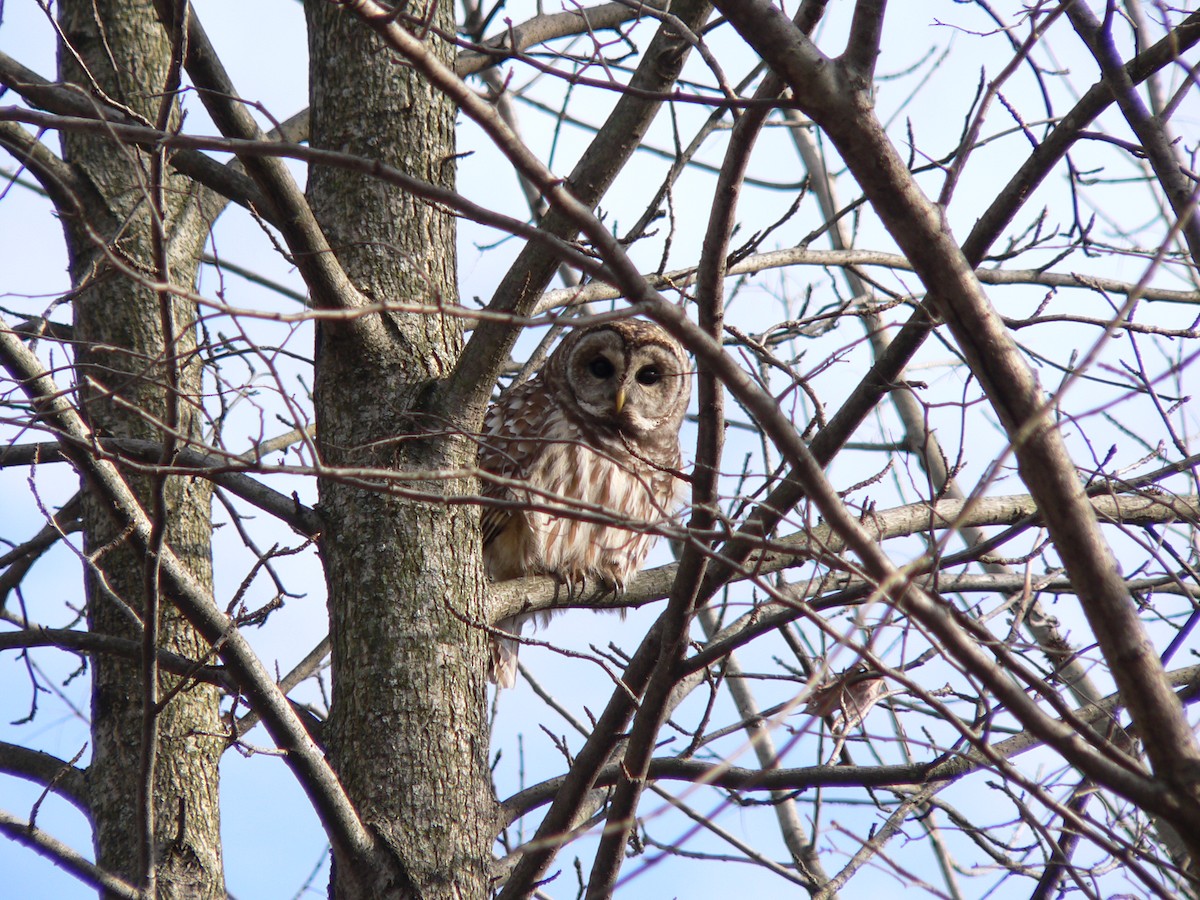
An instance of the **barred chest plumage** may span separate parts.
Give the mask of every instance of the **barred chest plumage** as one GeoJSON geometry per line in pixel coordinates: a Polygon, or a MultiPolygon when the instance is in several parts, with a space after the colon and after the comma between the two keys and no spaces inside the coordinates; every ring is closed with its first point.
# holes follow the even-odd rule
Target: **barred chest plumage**
{"type": "Polygon", "coordinates": [[[599,581],[620,591],[643,563],[656,537],[650,531],[670,522],[679,480],[668,471],[655,469],[613,440],[586,442],[580,428],[558,412],[552,413],[539,439],[540,451],[525,457],[529,464],[516,477],[525,483],[527,508],[512,519],[488,556],[489,573],[495,581],[530,573],[553,573],[572,583],[599,581]]]}
{"type": "MultiPolygon", "coordinates": [[[[575,588],[603,585],[620,593],[645,560],[658,531],[671,520],[681,486],[679,432],[690,394],[690,376],[683,348],[655,324],[632,319],[590,326],[568,334],[533,380],[508,392],[488,411],[480,452],[482,491],[488,502],[481,519],[485,562],[491,579],[500,581],[532,574],[551,574],[575,588]]],[[[515,681],[517,642],[504,635],[496,640],[491,677],[503,687],[515,681]]],[[[518,635],[529,614],[521,614],[496,623],[508,635],[518,635]]]]}

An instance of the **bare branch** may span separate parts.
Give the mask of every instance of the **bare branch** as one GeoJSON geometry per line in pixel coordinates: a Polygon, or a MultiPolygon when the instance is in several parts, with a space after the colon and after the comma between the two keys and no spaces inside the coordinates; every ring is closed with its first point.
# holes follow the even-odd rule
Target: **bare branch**
{"type": "MultiPolygon", "coordinates": [[[[494,111],[468,91],[469,102],[462,108],[488,131],[521,172],[551,205],[551,211],[539,222],[541,232],[569,241],[580,229],[578,217],[567,210],[576,208],[590,210],[598,203],[638,145],[660,107],[661,98],[646,99],[625,92],[589,147],[566,180],[559,180],[530,153],[494,111]],[[561,207],[564,199],[570,199],[569,207],[561,207]]],[[[448,407],[464,406],[482,418],[483,408],[519,331],[496,320],[475,330],[442,394],[448,407]]],[[[523,250],[498,286],[488,310],[529,316],[559,261],[532,244],[523,250]]],[[[673,83],[687,58],[688,45],[669,23],[661,24],[629,85],[656,95],[673,83]]],[[[690,0],[672,8],[673,14],[694,30],[708,17],[712,6],[706,0],[690,0]]],[[[446,77],[449,73],[439,73],[430,80],[462,104],[463,89],[446,77]]],[[[377,3],[347,4],[361,9],[379,23],[377,3]]],[[[388,36],[397,38],[393,45],[411,59],[392,30],[388,36]]]]}
{"type": "Polygon", "coordinates": [[[77,178],[73,170],[65,164],[32,135],[14,123],[0,122],[0,145],[34,176],[60,212],[69,214],[81,205],[81,197],[91,197],[95,192],[81,179],[77,178]]]}
{"type": "MultiPolygon", "coordinates": [[[[317,808],[332,841],[341,846],[348,857],[372,857],[376,843],[357,818],[327,762],[245,640],[185,571],[169,548],[162,549],[162,569],[168,593],[207,640],[220,648],[220,653],[253,706],[260,711],[273,738],[288,752],[286,758],[317,808]]],[[[151,525],[135,497],[111,464],[92,455],[92,435],[35,358],[12,331],[0,327],[0,360],[41,412],[62,434],[64,452],[95,489],[104,492],[120,525],[126,527],[143,552],[147,551],[151,525]]]]}
{"type": "MultiPolygon", "coordinates": [[[[4,53],[0,53],[0,84],[11,88],[32,105],[58,115],[101,120],[114,124],[144,127],[144,123],[132,117],[124,110],[112,107],[97,99],[83,96],[78,90],[49,82],[4,53]]],[[[245,175],[193,149],[172,154],[171,164],[174,169],[245,207],[252,207],[270,216],[272,211],[255,183],[245,175]]],[[[87,196],[75,191],[74,196],[87,196]]]]}
{"type": "MultiPolygon", "coordinates": [[[[282,494],[238,471],[254,466],[210,451],[180,449],[173,456],[173,464],[195,471],[260,509],[270,513],[308,537],[316,536],[321,530],[322,524],[316,512],[300,503],[295,497],[282,494]]],[[[115,459],[120,457],[143,463],[150,472],[162,468],[160,457],[163,445],[157,442],[128,439],[105,438],[98,441],[96,448],[103,456],[115,459]]],[[[45,463],[72,459],[60,441],[0,447],[0,467],[29,465],[34,462],[45,463]]]]}
{"type": "Polygon", "coordinates": [[[0,771],[38,784],[67,800],[80,811],[87,815],[90,809],[86,771],[50,754],[5,742],[0,742],[0,771]]]}
{"type": "Polygon", "coordinates": [[[530,48],[559,38],[614,28],[645,15],[644,7],[648,10],[663,10],[668,5],[658,0],[635,5],[624,2],[614,2],[555,13],[542,14],[514,26],[507,18],[505,30],[473,48],[462,50],[455,61],[454,70],[459,77],[465,78],[520,55],[530,48]]]}
{"type": "Polygon", "coordinates": [[[1113,41],[1111,8],[1102,24],[1083,0],[1078,0],[1067,5],[1067,14],[1076,30],[1094,56],[1115,99],[1130,127],[1137,136],[1157,179],[1178,219],[1193,260],[1200,264],[1200,216],[1196,216],[1197,185],[1187,178],[1174,149],[1167,122],[1152,115],[1135,89],[1133,81],[1118,55],[1113,41]]]}
{"type": "Polygon", "coordinates": [[[879,55],[886,0],[858,0],[855,7],[850,34],[846,49],[840,60],[845,66],[848,72],[852,73],[867,86],[873,81],[876,61],[879,55]]]}
{"type": "Polygon", "coordinates": [[[86,885],[103,891],[108,895],[125,900],[141,900],[143,894],[139,889],[99,868],[74,850],[39,829],[31,828],[30,824],[0,810],[0,830],[13,840],[26,846],[70,872],[86,885]]]}
{"type": "MultiPolygon", "coordinates": [[[[146,146],[190,147],[234,152],[242,159],[255,158],[280,160],[291,158],[364,172],[401,187],[413,194],[452,208],[475,220],[548,245],[554,255],[568,261],[594,277],[607,278],[601,265],[565,241],[554,238],[520,220],[497,213],[450,191],[408,175],[390,166],[350,154],[258,139],[217,138],[171,134],[142,126],[117,125],[90,118],[55,116],[21,109],[0,107],[0,122],[15,121],[53,128],[104,135],[146,146]]],[[[376,304],[365,303],[356,307],[331,309],[348,321],[368,317],[381,308],[376,304]]],[[[463,309],[463,316],[477,315],[463,309]]],[[[511,322],[512,317],[504,317],[504,321],[511,322]]]]}
{"type": "MultiPolygon", "coordinates": [[[[651,762],[647,775],[650,780],[676,780],[721,787],[737,791],[766,791],[793,792],[834,786],[883,787],[917,787],[935,784],[944,786],[973,772],[993,767],[996,760],[1013,758],[1043,745],[1041,739],[1031,732],[1022,732],[988,747],[987,753],[972,751],[931,762],[906,765],[872,766],[823,765],[799,768],[751,769],[684,758],[656,758],[651,762]]],[[[510,821],[550,801],[568,776],[559,776],[528,788],[503,801],[504,814],[510,821]]],[[[1123,705],[1119,694],[1111,694],[1075,713],[1081,720],[1090,723],[1107,720],[1123,705]]],[[[1168,682],[1179,688],[1200,683],[1200,665],[1169,672],[1168,682]]],[[[597,777],[596,786],[612,786],[621,778],[621,765],[611,765],[603,768],[597,777]]]]}
{"type": "MultiPolygon", "coordinates": [[[[265,206],[272,211],[293,258],[312,294],[316,306],[352,311],[366,302],[342,269],[324,236],[301,190],[281,160],[272,156],[252,156],[248,154],[239,158],[262,192],[265,206]]],[[[207,110],[223,133],[230,137],[257,143],[264,141],[265,137],[243,104],[191,6],[184,5],[187,55],[185,66],[196,85],[207,110]]],[[[379,331],[378,320],[354,318],[350,324],[367,342],[387,340],[379,331]]],[[[168,31],[174,32],[176,6],[164,0],[155,4],[168,31]]]]}
{"type": "MultiPolygon", "coordinates": [[[[1134,703],[1133,718],[1154,737],[1147,748],[1161,777],[1187,791],[1185,771],[1200,763],[1200,748],[1177,702],[1163,681],[1162,669],[1116,569],[1113,555],[1084,499],[1060,433],[1050,425],[1039,385],[976,281],[965,258],[933,205],[920,193],[902,161],[871,112],[868,100],[861,92],[841,93],[822,80],[823,72],[808,59],[758,39],[758,35],[785,27],[775,9],[760,9],[754,4],[722,7],[742,34],[781,71],[804,108],[826,129],[892,235],[913,262],[924,283],[938,289],[938,305],[1011,437],[1022,475],[1048,517],[1048,527],[1083,599],[1085,610],[1109,661],[1123,661],[1112,672],[1129,696],[1138,687],[1145,703],[1134,703]]],[[[812,495],[820,474],[814,465],[808,492],[830,521],[834,500],[812,495]]],[[[936,606],[909,592],[910,613],[936,613],[936,606]]],[[[878,558],[876,576],[885,582],[891,577],[886,559],[878,558]]],[[[873,556],[872,548],[861,542],[855,552],[873,556]]]]}

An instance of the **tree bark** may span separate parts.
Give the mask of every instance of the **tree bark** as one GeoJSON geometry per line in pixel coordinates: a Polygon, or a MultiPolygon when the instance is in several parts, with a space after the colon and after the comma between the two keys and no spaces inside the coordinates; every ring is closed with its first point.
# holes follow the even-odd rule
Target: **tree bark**
{"type": "MultiPolygon", "coordinates": [[[[319,448],[324,465],[370,467],[397,474],[397,481],[366,485],[325,477],[320,480],[324,559],[331,627],[334,692],[328,731],[329,756],[364,821],[376,830],[398,863],[389,876],[369,882],[334,858],[333,895],[337,897],[476,897],[485,895],[495,812],[487,764],[488,732],[484,709],[486,636],[474,623],[485,621],[486,582],[481,565],[477,507],[453,503],[454,497],[477,492],[473,479],[407,480],[405,473],[473,466],[476,444],[430,410],[438,382],[452,370],[462,347],[461,325],[453,316],[373,314],[352,328],[336,321],[323,323],[317,337],[315,396],[319,448]],[[416,501],[389,491],[388,483],[446,497],[447,503],[416,501]]],[[[454,107],[410,69],[397,64],[365,24],[320,0],[308,2],[312,144],[381,160],[443,187],[454,185],[454,107]]],[[[457,302],[453,216],[361,174],[317,166],[309,175],[309,201],[344,269],[368,300],[453,304],[457,302]]],[[[453,32],[450,4],[436,4],[432,25],[453,32]]],[[[449,62],[453,49],[432,35],[428,39],[449,62]]]]}
{"type": "MultiPolygon", "coordinates": [[[[185,439],[201,435],[201,367],[196,353],[195,310],[189,302],[174,298],[168,318],[160,305],[166,298],[152,287],[164,256],[172,285],[192,288],[208,229],[188,179],[165,174],[161,253],[155,253],[151,164],[149,155],[108,140],[67,133],[63,138],[64,157],[96,190],[63,216],[75,297],[76,376],[81,404],[93,428],[100,434],[162,442],[168,439],[161,425],[175,419],[176,433],[185,439]],[[163,322],[173,319],[174,340],[166,342],[163,322]]],[[[219,827],[218,762],[223,746],[217,689],[192,683],[174,695],[179,676],[157,674],[157,696],[170,698],[156,718],[157,743],[153,755],[142,753],[146,724],[142,666],[103,653],[92,656],[92,757],[88,772],[97,861],[102,868],[140,884],[151,857],[159,897],[225,898],[219,827]],[[145,816],[139,797],[147,771],[152,772],[152,819],[145,816]],[[133,823],[153,822],[153,850],[133,823]]],[[[170,69],[171,45],[149,2],[67,0],[60,5],[60,22],[71,48],[60,47],[60,77],[94,95],[94,87],[154,122],[170,69]]],[[[132,551],[101,500],[84,492],[85,549],[92,563],[85,574],[89,627],[97,633],[141,641],[149,580],[145,556],[132,551]]],[[[203,479],[169,478],[161,486],[161,510],[168,510],[165,540],[201,584],[212,589],[210,487],[203,479]]],[[[164,598],[149,607],[158,610],[158,647],[195,659],[203,658],[209,646],[164,598]]],[[[126,476],[148,512],[155,507],[153,478],[126,476]]]]}

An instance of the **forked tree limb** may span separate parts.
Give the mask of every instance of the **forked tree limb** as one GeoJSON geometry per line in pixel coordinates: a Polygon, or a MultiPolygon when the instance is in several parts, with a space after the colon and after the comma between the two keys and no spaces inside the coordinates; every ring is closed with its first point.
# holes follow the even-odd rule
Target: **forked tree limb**
{"type": "MultiPolygon", "coordinates": [[[[337,845],[346,856],[374,869],[381,866],[375,838],[361,823],[326,760],[245,638],[195,581],[168,546],[161,551],[161,568],[165,592],[210,644],[216,646],[247,699],[263,717],[264,723],[312,802],[331,841],[337,845]]],[[[95,438],[69,401],[17,334],[0,326],[0,363],[19,384],[38,412],[59,433],[64,453],[92,489],[105,498],[119,528],[127,531],[135,547],[144,554],[150,551],[151,521],[114,465],[99,457],[94,448],[95,438]]]]}

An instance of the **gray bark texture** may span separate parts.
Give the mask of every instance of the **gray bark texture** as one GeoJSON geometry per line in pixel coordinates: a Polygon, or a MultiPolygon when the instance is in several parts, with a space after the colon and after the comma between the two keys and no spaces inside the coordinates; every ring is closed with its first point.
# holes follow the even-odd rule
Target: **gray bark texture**
{"type": "MultiPolygon", "coordinates": [[[[154,263],[150,157],[130,146],[88,136],[64,134],[64,158],[95,190],[82,198],[78,216],[63,216],[75,296],[76,383],[90,426],[99,434],[164,442],[174,367],[178,386],[178,432],[185,437],[200,434],[201,367],[196,356],[195,310],[186,300],[172,299],[175,340],[166,347],[154,263]]],[[[158,697],[171,697],[157,717],[157,743],[151,784],[158,897],[225,898],[219,827],[218,764],[223,745],[216,688],[194,683],[177,692],[178,675],[158,674],[158,697]]],[[[88,777],[98,865],[137,884],[144,877],[145,854],[139,863],[140,791],[147,770],[143,752],[143,672],[138,663],[103,654],[92,656],[92,754],[88,777]]],[[[60,77],[94,95],[93,86],[154,122],[168,73],[172,47],[149,2],[69,0],[60,4],[60,22],[72,49],[60,48],[60,77]]],[[[93,563],[86,574],[89,627],[93,632],[142,641],[140,618],[146,609],[147,564],[114,525],[105,503],[89,494],[84,488],[85,549],[93,563]]],[[[165,540],[203,586],[212,590],[210,485],[201,479],[169,478],[163,486],[162,507],[170,511],[165,540]]],[[[171,284],[191,289],[208,229],[189,179],[167,175],[162,229],[171,284]]],[[[163,596],[159,602],[158,647],[194,659],[203,659],[209,646],[163,596]]],[[[152,480],[126,475],[148,512],[154,508],[152,480]]]]}
{"type": "MultiPolygon", "coordinates": [[[[351,800],[397,861],[392,876],[365,878],[334,856],[334,897],[480,897],[486,893],[494,807],[487,764],[488,730],[485,715],[485,608],[487,586],[480,560],[477,507],[452,502],[476,489],[472,479],[427,481],[407,474],[474,465],[476,446],[457,423],[441,418],[432,399],[462,350],[462,329],[453,317],[389,314],[360,317],[353,328],[340,321],[323,322],[317,340],[315,396],[319,448],[325,467],[372,467],[395,474],[395,480],[367,484],[329,476],[321,478],[322,541],[331,627],[334,693],[327,735],[329,755],[351,800]],[[418,501],[388,489],[388,485],[447,498],[445,502],[418,501]]],[[[319,0],[308,4],[313,145],[374,157],[443,187],[454,185],[454,107],[410,69],[398,64],[363,22],[319,0]]],[[[374,302],[456,303],[454,217],[396,189],[358,173],[315,166],[309,178],[309,200],[340,262],[363,296],[374,302]]],[[[453,32],[451,5],[438,4],[433,25],[453,32]]],[[[452,48],[429,36],[446,61],[452,48]]]]}

